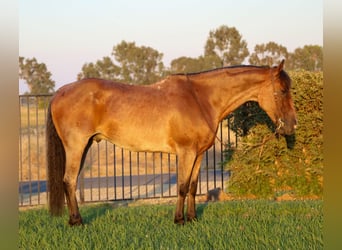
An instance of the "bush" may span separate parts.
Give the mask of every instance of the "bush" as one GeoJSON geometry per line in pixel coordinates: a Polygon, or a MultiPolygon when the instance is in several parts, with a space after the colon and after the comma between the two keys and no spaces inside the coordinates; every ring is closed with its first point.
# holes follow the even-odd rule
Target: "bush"
{"type": "Polygon", "coordinates": [[[323,72],[314,72],[300,71],[298,72],[289,72],[292,82],[292,94],[297,114],[298,126],[295,136],[289,137],[275,136],[274,131],[274,126],[263,110],[254,102],[247,103],[235,111],[233,129],[241,136],[238,148],[230,149],[227,160],[226,167],[232,174],[228,182],[228,193],[239,196],[254,196],[262,198],[273,198],[287,192],[296,197],[313,196],[322,197],[323,191],[323,72]]]}

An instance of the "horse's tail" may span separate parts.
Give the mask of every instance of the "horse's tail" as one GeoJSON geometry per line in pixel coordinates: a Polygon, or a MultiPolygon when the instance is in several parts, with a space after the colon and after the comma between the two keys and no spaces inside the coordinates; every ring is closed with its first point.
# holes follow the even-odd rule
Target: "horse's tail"
{"type": "Polygon", "coordinates": [[[49,204],[49,208],[51,215],[59,216],[63,214],[65,201],[63,180],[65,171],[65,162],[66,164],[65,150],[61,140],[57,133],[54,123],[52,119],[51,108],[51,102],[48,109],[47,117],[46,130],[47,151],[48,189],[48,193],[49,195],[48,200],[49,204]]]}

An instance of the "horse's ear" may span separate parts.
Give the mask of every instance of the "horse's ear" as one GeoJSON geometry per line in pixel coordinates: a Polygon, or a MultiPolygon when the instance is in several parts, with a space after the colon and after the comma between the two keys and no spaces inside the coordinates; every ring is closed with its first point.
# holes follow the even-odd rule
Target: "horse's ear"
{"type": "Polygon", "coordinates": [[[280,63],[278,67],[278,72],[282,71],[284,66],[285,60],[284,58],[280,63]]]}

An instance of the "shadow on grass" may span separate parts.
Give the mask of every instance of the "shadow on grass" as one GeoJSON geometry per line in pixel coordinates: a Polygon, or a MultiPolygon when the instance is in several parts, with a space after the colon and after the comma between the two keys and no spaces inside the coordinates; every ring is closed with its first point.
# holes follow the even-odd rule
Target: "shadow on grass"
{"type": "Polygon", "coordinates": [[[197,205],[196,213],[197,215],[197,220],[200,221],[201,221],[201,219],[203,215],[204,211],[208,205],[208,202],[204,203],[201,203],[197,205]]]}
{"type": "Polygon", "coordinates": [[[86,204],[86,203],[80,208],[80,212],[83,220],[83,224],[85,225],[89,225],[93,223],[93,221],[94,221],[104,216],[107,212],[120,207],[125,207],[130,206],[128,205],[134,201],[132,200],[126,200],[124,201],[117,201],[105,203],[91,204],[86,204]]]}
{"type": "Polygon", "coordinates": [[[80,211],[83,220],[83,224],[85,225],[89,225],[92,224],[93,221],[105,215],[108,210],[112,210],[113,208],[114,207],[110,204],[102,204],[98,205],[87,205],[81,208],[80,211]]]}
{"type": "MultiPolygon", "coordinates": [[[[86,204],[80,208],[80,212],[83,220],[83,224],[85,225],[89,225],[93,224],[94,221],[101,218],[101,217],[105,216],[108,211],[111,211],[120,207],[127,206],[128,206],[128,202],[126,202],[118,204],[108,203],[101,204],[91,205],[86,204]]],[[[206,203],[200,203],[196,205],[196,211],[197,217],[196,221],[199,222],[201,221],[203,214],[205,210],[208,205],[207,201],[206,203]]],[[[169,220],[173,222],[173,217],[170,217],[169,220]]],[[[170,206],[175,207],[172,205],[164,205],[166,206],[170,206]]],[[[188,224],[189,222],[185,223],[188,224]]],[[[159,215],[162,216],[164,215],[159,215]]]]}

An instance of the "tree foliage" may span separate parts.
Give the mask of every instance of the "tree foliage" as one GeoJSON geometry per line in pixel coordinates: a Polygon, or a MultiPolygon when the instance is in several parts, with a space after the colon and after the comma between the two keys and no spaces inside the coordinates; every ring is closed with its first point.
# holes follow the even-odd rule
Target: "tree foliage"
{"type": "Polygon", "coordinates": [[[100,60],[97,60],[96,63],[86,63],[82,66],[82,70],[78,75],[77,79],[90,78],[99,78],[137,84],[149,84],[158,81],[166,73],[162,61],[163,54],[149,47],[143,46],[140,47],[136,46],[134,42],[129,42],[123,41],[120,43],[113,47],[112,53],[113,59],[108,56],[104,57],[100,60]]]}
{"type": "Polygon", "coordinates": [[[322,71],[323,69],[323,49],[321,46],[315,45],[306,45],[302,48],[297,48],[290,56],[290,66],[289,68],[293,70],[301,70],[299,69],[310,71],[322,71]]]}
{"type": "Polygon", "coordinates": [[[137,47],[134,42],[128,42],[122,41],[119,45],[114,46],[112,54],[117,62],[119,63],[120,72],[120,76],[123,81],[132,83],[137,84],[147,84],[155,82],[161,78],[163,73],[164,66],[162,60],[163,54],[154,49],[150,47],[144,46],[137,47]]]}
{"type": "Polygon", "coordinates": [[[78,74],[78,79],[93,77],[119,81],[136,84],[149,84],[158,81],[163,76],[164,68],[162,61],[163,54],[150,47],[142,46],[136,46],[135,42],[130,42],[122,41],[122,42],[113,47],[112,55],[114,60],[107,56],[99,60],[95,63],[87,63],[83,65],[82,72],[78,74]]]}
{"type": "Polygon", "coordinates": [[[84,64],[82,68],[82,72],[78,74],[78,79],[87,78],[100,78],[110,80],[117,80],[119,77],[120,70],[118,66],[116,66],[110,57],[103,57],[102,60],[97,60],[96,64],[92,63],[88,63],[84,64]]]}
{"type": "Polygon", "coordinates": [[[172,73],[187,73],[198,72],[207,70],[212,69],[216,67],[215,65],[219,65],[220,63],[217,56],[199,56],[198,58],[184,57],[180,57],[171,61],[171,67],[170,69],[172,73]]]}
{"type": "Polygon", "coordinates": [[[171,61],[171,69],[170,67],[171,72],[176,73],[181,73],[194,72],[201,71],[202,68],[201,67],[200,59],[198,58],[194,58],[182,56],[183,57],[180,57],[171,61]]]}
{"type": "Polygon", "coordinates": [[[289,193],[294,196],[322,196],[323,188],[323,137],[322,133],[323,127],[323,72],[316,72],[301,71],[297,72],[289,72],[293,82],[293,87],[292,92],[299,125],[294,136],[288,137],[279,137],[274,134],[274,127],[270,126],[270,120],[265,113],[260,109],[256,103],[250,106],[251,110],[241,112],[241,108],[246,110],[246,107],[242,107],[234,112],[235,122],[234,130],[241,135],[240,146],[236,149],[231,149],[230,154],[231,158],[227,159],[227,167],[232,174],[228,182],[228,192],[241,196],[273,197],[285,193],[289,193]],[[243,123],[245,129],[240,129],[243,123]]]}
{"type": "Polygon", "coordinates": [[[242,63],[249,54],[247,46],[247,41],[243,40],[241,35],[235,27],[230,27],[223,25],[218,28],[209,32],[209,36],[206,42],[205,46],[205,50],[204,57],[214,57],[218,58],[215,61],[219,62],[219,65],[214,65],[217,67],[236,65],[242,64],[242,63]]]}
{"type": "Polygon", "coordinates": [[[288,57],[288,53],[286,47],[283,46],[274,42],[270,42],[266,44],[259,44],[255,46],[254,51],[251,55],[249,59],[249,63],[255,65],[267,65],[271,66],[275,64],[279,64],[282,59],[287,59],[288,57]]]}
{"type": "Polygon", "coordinates": [[[19,79],[25,80],[28,85],[31,94],[45,94],[52,93],[55,85],[55,82],[51,78],[52,74],[48,71],[46,65],[43,63],[39,63],[36,58],[33,57],[32,59],[29,58],[19,57],[19,79]]]}

